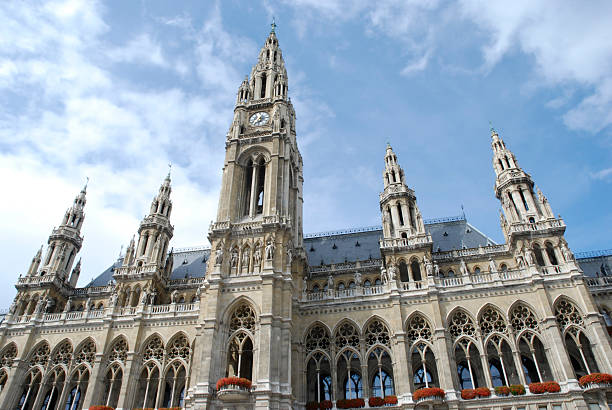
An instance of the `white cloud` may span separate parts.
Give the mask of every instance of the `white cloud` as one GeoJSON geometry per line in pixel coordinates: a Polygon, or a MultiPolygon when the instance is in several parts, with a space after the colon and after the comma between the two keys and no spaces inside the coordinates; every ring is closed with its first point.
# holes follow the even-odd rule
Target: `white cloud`
{"type": "Polygon", "coordinates": [[[427,67],[429,59],[430,52],[426,52],[422,57],[415,61],[410,63],[402,69],[401,74],[405,75],[409,75],[416,72],[423,71],[427,67]]]}
{"type": "Polygon", "coordinates": [[[612,180],[612,168],[607,168],[596,172],[591,173],[591,177],[594,179],[601,180],[612,180]]]}
{"type": "MultiPolygon", "coordinates": [[[[218,9],[199,27],[193,28],[189,19],[179,18],[156,22],[185,32],[179,65],[173,64],[163,42],[154,41],[153,26],[121,45],[105,43],[104,35],[110,29],[104,20],[104,9],[94,1],[53,1],[41,7],[34,2],[5,2],[0,5],[0,92],[11,90],[18,98],[0,102],[0,172],[12,182],[5,187],[6,196],[16,200],[0,202],[0,213],[12,216],[0,229],[3,249],[12,249],[4,267],[11,280],[25,271],[32,256],[71,203],[86,177],[90,176],[84,233],[82,286],[113,262],[121,246],[131,239],[165,175],[168,163],[172,161],[174,246],[205,245],[208,223],[215,217],[225,134],[229,125],[235,93],[242,78],[234,65],[257,54],[254,42],[227,34],[218,9]],[[169,73],[176,76],[165,86],[142,79],[137,82],[126,82],[124,74],[134,63],[173,69],[169,73]],[[197,61],[199,80],[187,77],[190,69],[197,61]]],[[[0,294],[8,305],[13,290],[3,289],[0,294]]]]}

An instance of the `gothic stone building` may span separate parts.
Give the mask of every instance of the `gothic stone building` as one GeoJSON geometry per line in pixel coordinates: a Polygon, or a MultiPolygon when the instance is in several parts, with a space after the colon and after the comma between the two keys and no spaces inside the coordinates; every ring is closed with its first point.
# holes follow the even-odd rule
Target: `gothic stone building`
{"type": "Polygon", "coordinates": [[[79,194],[49,238],[45,253],[41,247],[26,273],[17,280],[18,293],[0,328],[0,408],[81,410],[98,404],[122,409],[180,407],[191,409],[304,409],[308,402],[362,398],[397,396],[396,408],[477,409],[600,409],[612,402],[610,389],[582,389],[577,380],[586,373],[612,372],[612,352],[609,334],[612,282],[609,253],[573,255],[563,235],[567,228],[499,135],[492,130],[491,141],[496,196],[502,205],[500,220],[506,243],[497,244],[461,217],[425,221],[393,148],[386,146],[380,199],[381,227],[302,235],[303,166],[296,135],[296,117],[288,92],[288,78],[276,35],[272,29],[249,76],[241,83],[228,135],[217,216],[208,233],[210,248],[170,249],[173,235],[170,174],[164,181],[124,255],[86,287],[76,288],[81,262],[74,263],[83,244],[80,232],[85,217],[86,188],[79,194]],[[496,386],[523,385],[550,380],[559,382],[561,392],[504,396],[493,391],[496,386]],[[415,390],[425,387],[439,387],[445,391],[444,399],[430,400],[414,398],[415,390]],[[217,386],[217,381],[230,375],[252,380],[252,387],[217,386]],[[461,399],[461,389],[487,387],[491,396],[472,400],[461,399]]]}

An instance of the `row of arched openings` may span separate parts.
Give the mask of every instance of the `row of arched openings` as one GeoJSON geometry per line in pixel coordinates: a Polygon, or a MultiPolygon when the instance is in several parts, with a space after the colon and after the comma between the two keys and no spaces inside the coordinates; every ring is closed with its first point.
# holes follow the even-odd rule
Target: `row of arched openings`
{"type": "MultiPolygon", "coordinates": [[[[540,325],[532,309],[520,301],[510,310],[508,320],[500,310],[490,305],[484,307],[476,321],[464,310],[458,309],[448,318],[448,331],[453,342],[453,352],[459,389],[504,386],[554,380],[540,325]]],[[[394,394],[393,363],[389,342],[390,338],[389,330],[382,320],[375,318],[366,325],[362,336],[356,325],[349,321],[341,322],[332,333],[321,323],[313,324],[307,332],[304,341],[306,360],[307,401],[316,401],[363,397],[367,393],[370,397],[394,394]]],[[[409,372],[413,391],[425,387],[439,386],[432,327],[423,314],[415,313],[407,320],[405,338],[409,361],[409,372]]],[[[597,363],[584,327],[583,317],[572,302],[561,298],[555,305],[555,314],[576,378],[598,371],[597,363]]]]}
{"type": "MultiPolygon", "coordinates": [[[[89,384],[96,354],[96,343],[89,337],[74,349],[72,343],[68,340],[61,341],[52,351],[46,341],[38,343],[28,356],[26,361],[28,368],[20,387],[20,391],[15,408],[21,410],[41,409],[82,410],[83,400],[88,388],[95,388],[89,384]]],[[[139,357],[141,368],[137,385],[134,406],[141,407],[182,407],[188,383],[188,372],[192,349],[184,333],[178,333],[165,346],[158,335],[151,336],[143,345],[139,357]]],[[[97,401],[112,407],[116,407],[120,398],[129,346],[125,337],[121,336],[112,342],[102,362],[105,368],[103,382],[99,392],[94,392],[97,401]]],[[[10,369],[17,354],[16,344],[11,343],[0,352],[0,390],[6,385],[10,369]]]]}

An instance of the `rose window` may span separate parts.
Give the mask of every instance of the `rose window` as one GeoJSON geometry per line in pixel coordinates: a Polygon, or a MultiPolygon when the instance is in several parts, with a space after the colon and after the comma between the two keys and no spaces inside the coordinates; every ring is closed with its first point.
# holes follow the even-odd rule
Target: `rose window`
{"type": "Polygon", "coordinates": [[[167,349],[169,359],[180,358],[185,359],[183,360],[188,360],[190,353],[190,346],[187,337],[182,334],[171,341],[167,349]]]}
{"type": "Polygon", "coordinates": [[[15,345],[16,344],[12,344],[7,348],[5,350],[0,357],[0,367],[10,368],[12,366],[14,358],[16,357],[17,353],[17,349],[15,345]]]}
{"type": "Polygon", "coordinates": [[[380,344],[382,345],[389,346],[390,340],[389,332],[386,326],[379,320],[373,320],[367,327],[365,336],[365,340],[368,348],[376,344],[380,344]]]}
{"type": "Polygon", "coordinates": [[[456,312],[450,320],[449,329],[450,334],[456,339],[463,335],[474,336],[476,332],[474,324],[472,320],[465,312],[460,310],[456,312]]]}
{"type": "Polygon", "coordinates": [[[148,342],[144,350],[143,355],[143,359],[145,362],[155,358],[158,362],[162,362],[164,353],[164,347],[161,339],[156,336],[148,342]]]}
{"type": "Polygon", "coordinates": [[[51,361],[52,365],[62,364],[67,365],[71,362],[73,350],[70,342],[66,341],[59,346],[54,353],[51,361]]]}
{"type": "Polygon", "coordinates": [[[359,335],[357,331],[353,325],[349,323],[343,323],[336,332],[335,337],[335,344],[338,349],[340,349],[345,346],[350,346],[354,347],[359,348],[359,335]]]}
{"type": "Polygon", "coordinates": [[[557,322],[560,328],[564,329],[570,325],[577,325],[584,328],[584,323],[581,315],[578,311],[575,305],[565,300],[561,300],[557,305],[555,309],[555,314],[557,322]]]}
{"type": "Polygon", "coordinates": [[[495,309],[488,307],[482,315],[479,322],[483,338],[492,333],[500,333],[505,334],[507,330],[506,322],[500,312],[495,309]]]}
{"type": "Polygon", "coordinates": [[[108,357],[109,362],[119,361],[123,363],[127,360],[127,353],[128,347],[127,343],[125,339],[122,338],[113,344],[108,357]]]}
{"type": "Polygon", "coordinates": [[[408,323],[406,336],[411,346],[418,340],[432,341],[432,331],[430,326],[428,322],[420,315],[416,315],[408,323]]]}
{"type": "Polygon", "coordinates": [[[255,327],[255,315],[253,311],[250,306],[246,305],[242,305],[235,310],[230,320],[230,332],[232,333],[239,329],[244,329],[248,330],[252,333],[254,333],[255,327]]]}
{"type": "Polygon", "coordinates": [[[316,325],[311,328],[306,337],[305,343],[306,351],[309,352],[319,349],[327,351],[330,345],[330,339],[329,335],[327,331],[322,325],[316,325]]]}
{"type": "Polygon", "coordinates": [[[90,339],[85,342],[74,356],[74,360],[76,364],[87,362],[92,366],[95,358],[96,349],[94,341],[90,339]]]}
{"type": "Polygon", "coordinates": [[[512,311],[510,315],[510,320],[513,330],[518,333],[525,329],[538,330],[538,322],[535,316],[531,310],[527,307],[523,305],[517,305],[512,311]]]}
{"type": "Polygon", "coordinates": [[[40,365],[45,367],[48,362],[50,351],[48,344],[44,343],[36,349],[32,355],[30,362],[30,366],[40,365]]]}

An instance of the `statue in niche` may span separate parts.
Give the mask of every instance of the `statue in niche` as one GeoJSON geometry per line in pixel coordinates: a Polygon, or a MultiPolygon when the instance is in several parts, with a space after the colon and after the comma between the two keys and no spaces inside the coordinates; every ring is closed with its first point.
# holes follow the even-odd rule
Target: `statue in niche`
{"type": "Polygon", "coordinates": [[[464,260],[462,259],[461,258],[460,267],[460,271],[462,276],[465,276],[469,274],[469,272],[466,264],[464,260]]]}
{"type": "Polygon", "coordinates": [[[498,272],[497,271],[497,269],[495,263],[492,258],[489,258],[489,269],[490,273],[498,272]]]}
{"type": "Polygon", "coordinates": [[[354,275],[354,279],[356,287],[357,286],[361,286],[362,282],[362,280],[361,273],[358,271],[356,271],[354,275]]]}
{"type": "Polygon", "coordinates": [[[238,262],[238,253],[236,249],[233,249],[231,255],[231,267],[236,267],[238,262]]]}
{"type": "Polygon", "coordinates": [[[391,265],[388,269],[388,277],[389,281],[395,281],[397,276],[397,268],[395,265],[391,265]]]}
{"type": "Polygon", "coordinates": [[[245,248],[243,251],[242,256],[242,268],[244,268],[248,270],[249,266],[250,255],[249,254],[249,248],[245,248]]]}
{"type": "Polygon", "coordinates": [[[308,288],[307,284],[307,280],[305,276],[304,275],[303,280],[302,290],[304,294],[307,293],[308,288]]]}
{"type": "Polygon", "coordinates": [[[178,290],[174,290],[171,294],[171,303],[175,304],[176,303],[178,302],[178,298],[179,294],[178,290]]]}
{"type": "Polygon", "coordinates": [[[569,262],[574,260],[574,256],[573,254],[567,245],[568,244],[564,241],[562,241],[561,244],[561,250],[564,258],[566,262],[569,262]]]}
{"type": "Polygon", "coordinates": [[[334,288],[334,279],[332,275],[329,275],[328,278],[327,283],[328,281],[328,290],[333,290],[334,288]]]}
{"type": "Polygon", "coordinates": [[[426,255],[423,258],[423,259],[426,269],[427,276],[429,277],[433,276],[433,265],[430,259],[428,259],[426,255]]]}
{"type": "Polygon", "coordinates": [[[535,264],[534,255],[533,251],[531,249],[527,248],[525,251],[525,259],[527,263],[528,266],[532,266],[535,264]]]}
{"type": "Polygon", "coordinates": [[[223,261],[223,251],[220,246],[215,252],[215,264],[217,265],[221,265],[223,261]]]}
{"type": "Polygon", "coordinates": [[[274,256],[275,248],[275,246],[272,239],[269,239],[265,248],[266,260],[272,260],[274,256]]]}
{"type": "Polygon", "coordinates": [[[261,265],[261,250],[259,245],[256,246],[253,257],[254,261],[255,267],[259,268],[261,265]]]}
{"type": "Polygon", "coordinates": [[[436,277],[440,277],[440,269],[438,264],[436,262],[434,265],[434,273],[436,277]]]}

